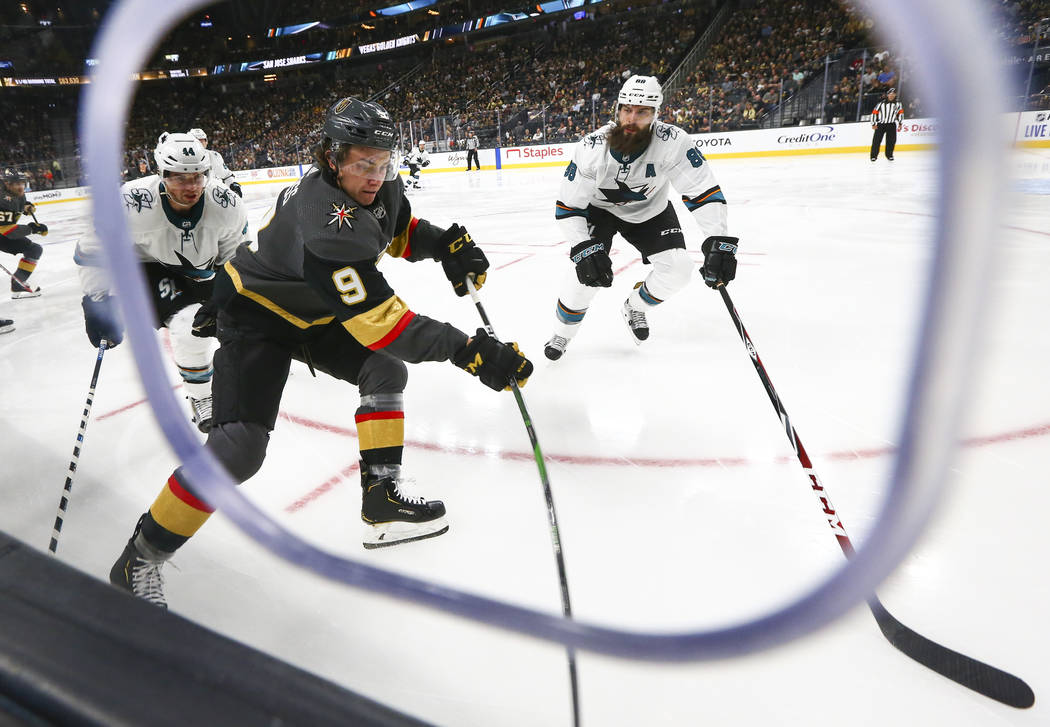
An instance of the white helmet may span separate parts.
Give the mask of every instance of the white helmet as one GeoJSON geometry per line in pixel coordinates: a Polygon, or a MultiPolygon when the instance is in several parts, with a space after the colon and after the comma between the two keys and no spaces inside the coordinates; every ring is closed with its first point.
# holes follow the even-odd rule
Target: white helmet
{"type": "Polygon", "coordinates": [[[618,95],[617,104],[617,112],[620,104],[643,106],[649,106],[654,108],[654,116],[658,115],[660,107],[663,101],[663,96],[660,84],[655,76],[645,76],[633,75],[623,85],[618,95]]]}
{"type": "Polygon", "coordinates": [[[163,132],[160,137],[154,153],[154,158],[159,172],[190,173],[210,172],[210,156],[200,142],[189,134],[163,132]]]}
{"type": "Polygon", "coordinates": [[[192,128],[187,133],[191,136],[203,142],[208,140],[206,133],[200,128],[192,128]]]}

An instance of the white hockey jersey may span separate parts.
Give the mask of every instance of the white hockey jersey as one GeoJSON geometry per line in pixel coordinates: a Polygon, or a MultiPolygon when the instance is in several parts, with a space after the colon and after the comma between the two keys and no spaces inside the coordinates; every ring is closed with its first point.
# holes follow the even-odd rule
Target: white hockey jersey
{"type": "Polygon", "coordinates": [[[655,122],[651,142],[639,155],[626,159],[607,147],[606,135],[615,125],[610,122],[577,142],[572,160],[563,174],[556,206],[556,219],[560,221],[571,246],[589,239],[587,209],[589,205],[606,210],[626,222],[639,223],[655,217],[667,207],[669,184],[681,194],[685,207],[692,213],[705,237],[727,234],[726,200],[700,149],[684,130],[674,125],[655,122]]]}
{"type": "Polygon", "coordinates": [[[425,150],[421,150],[417,147],[413,147],[409,152],[405,158],[405,164],[412,165],[419,167],[423,167],[429,165],[429,155],[425,150]]]}
{"type": "Polygon", "coordinates": [[[210,159],[210,177],[228,186],[231,181],[235,181],[235,175],[228,167],[220,153],[209,148],[207,151],[210,159]]]}
{"type": "MultiPolygon", "coordinates": [[[[201,199],[184,218],[174,212],[167,202],[160,177],[152,175],[122,184],[121,191],[130,235],[135,245],[138,258],[143,262],[158,262],[189,278],[207,279],[213,277],[215,269],[230,259],[240,244],[249,241],[247,217],[243,201],[234,193],[214,179],[209,178],[201,199]]],[[[84,294],[96,296],[108,292],[111,286],[104,265],[101,244],[96,234],[92,231],[77,244],[74,255],[84,294]]]]}

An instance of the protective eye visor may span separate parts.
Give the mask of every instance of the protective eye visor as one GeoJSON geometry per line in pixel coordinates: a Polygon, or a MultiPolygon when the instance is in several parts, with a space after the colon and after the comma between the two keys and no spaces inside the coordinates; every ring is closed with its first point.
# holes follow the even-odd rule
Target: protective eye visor
{"type": "Polygon", "coordinates": [[[338,171],[340,175],[347,175],[365,178],[371,180],[391,181],[397,177],[400,161],[395,151],[354,145],[344,161],[338,164],[338,171]]]}

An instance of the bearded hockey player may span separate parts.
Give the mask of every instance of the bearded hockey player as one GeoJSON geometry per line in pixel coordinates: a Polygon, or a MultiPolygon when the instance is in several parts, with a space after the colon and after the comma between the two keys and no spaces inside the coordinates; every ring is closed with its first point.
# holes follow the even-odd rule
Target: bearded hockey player
{"type": "MultiPolygon", "coordinates": [[[[439,261],[458,296],[467,293],[466,276],[482,286],[490,263],[458,223],[445,230],[413,216],[393,152],[396,127],[382,106],[348,97],[337,102],[326,112],[320,141],[313,150],[315,166],[296,184],[280,191],[272,215],[259,231],[257,245],[241,247],[219,276],[214,304],[219,308],[214,382],[215,420],[206,445],[235,481],[242,482],[256,474],[263,462],[293,358],[317,371],[357,387],[360,399],[354,417],[359,441],[364,548],[375,548],[438,536],[448,530],[444,504],[409,492],[400,472],[405,433],[403,395],[408,377],[406,362],[448,361],[497,391],[508,388],[512,378],[523,385],[534,368],[514,344],[503,344],[479,329],[473,338],[451,325],[416,313],[393,289],[376,264],[384,257],[439,261]]],[[[161,565],[205,523],[213,509],[197,495],[180,467],[169,478],[111,570],[110,582],[158,605],[165,605],[161,581],[161,565]]]]}
{"type": "MultiPolygon", "coordinates": [[[[174,357],[198,428],[203,432],[210,430],[212,417],[212,341],[194,330],[194,319],[211,296],[216,269],[232,257],[237,246],[249,240],[245,206],[229,189],[209,177],[210,159],[205,149],[190,135],[163,133],[153,155],[160,173],[125,183],[121,188],[130,234],[144,268],[152,298],[157,327],[168,327],[174,357]]],[[[103,265],[100,240],[92,233],[76,246],[75,257],[84,295],[82,300],[87,336],[96,348],[104,338],[112,348],[123,340],[123,328],[103,265]]]]}
{"type": "Polygon", "coordinates": [[[208,149],[208,137],[202,128],[193,128],[187,133],[194,138],[205,148],[210,159],[210,176],[225,185],[239,196],[243,198],[243,192],[239,183],[235,181],[235,176],[228,166],[219,152],[208,149]]]}
{"type": "Polygon", "coordinates": [[[561,182],[555,216],[570,243],[570,265],[557,303],[555,329],[544,350],[550,360],[558,360],[577,331],[599,287],[612,287],[613,274],[610,256],[613,236],[618,233],[641,253],[643,263],[653,266],[646,278],[637,284],[622,306],[623,316],[636,345],[650,337],[646,314],[690,283],[693,268],[677,214],[669,199],[668,187],[672,184],[705,236],[703,278],[711,288],[734,279],[737,238],[726,236],[726,200],[699,148],[681,128],[656,120],[664,97],[656,77],[630,76],[619,92],[615,119],[579,141],[561,182]]]}
{"type": "MultiPolygon", "coordinates": [[[[41,293],[40,288],[27,282],[35,269],[43,251],[43,247],[27,237],[31,234],[47,235],[48,227],[35,221],[24,224],[18,224],[22,215],[34,215],[36,207],[25,198],[26,176],[18,170],[8,169],[3,172],[3,189],[0,193],[0,251],[22,256],[10,284],[11,295],[13,299],[38,297],[41,293]]],[[[0,321],[0,332],[13,329],[13,322],[7,321],[8,327],[4,328],[5,321],[0,321]]]]}

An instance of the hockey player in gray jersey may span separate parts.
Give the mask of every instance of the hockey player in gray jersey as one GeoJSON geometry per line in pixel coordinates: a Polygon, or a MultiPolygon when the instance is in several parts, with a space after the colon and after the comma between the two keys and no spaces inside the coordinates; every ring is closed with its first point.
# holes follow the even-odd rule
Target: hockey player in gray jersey
{"type": "MultiPolygon", "coordinates": [[[[361,399],[354,413],[361,459],[361,518],[365,524],[364,548],[374,548],[437,536],[448,530],[443,503],[410,492],[400,474],[405,433],[403,395],[409,377],[406,362],[448,361],[497,391],[508,389],[512,378],[523,386],[534,368],[514,344],[499,342],[480,329],[471,337],[451,325],[414,312],[376,266],[384,256],[411,261],[438,260],[457,294],[466,295],[468,274],[481,287],[490,264],[460,224],[443,229],[413,216],[393,151],[396,127],[382,106],[346,97],[327,110],[320,142],[313,150],[315,165],[298,183],[282,190],[254,245],[242,246],[220,274],[213,303],[218,307],[217,334],[221,345],[215,356],[215,422],[206,446],[237,482],[248,480],[262,465],[292,360],[306,362],[312,369],[356,386],[361,399]]],[[[196,495],[180,468],[169,477],[110,572],[111,583],[163,606],[160,576],[161,565],[205,523],[213,509],[196,495]]]]}
{"type": "MultiPolygon", "coordinates": [[[[121,188],[129,230],[149,285],[157,326],[168,328],[173,354],[198,428],[203,432],[210,430],[212,415],[212,340],[194,334],[194,320],[204,302],[210,299],[216,269],[232,257],[237,246],[249,240],[245,205],[223,185],[209,177],[210,160],[202,146],[189,135],[163,133],[153,156],[161,173],[124,183],[121,188]]],[[[123,330],[110,289],[110,282],[103,265],[101,243],[92,233],[78,243],[74,255],[84,295],[82,303],[87,334],[94,347],[104,338],[112,348],[122,341],[123,330]]]]}
{"type": "Polygon", "coordinates": [[[555,329],[544,350],[550,360],[560,359],[580,325],[599,287],[610,287],[614,281],[610,253],[613,236],[618,233],[641,253],[643,262],[653,267],[645,279],[637,284],[622,306],[623,316],[636,345],[650,337],[646,313],[685,287],[691,281],[693,268],[677,214],[668,197],[669,184],[675,188],[706,238],[702,246],[706,261],[701,272],[711,288],[734,279],[737,238],[727,236],[726,200],[699,148],[681,128],[656,120],[664,96],[655,76],[631,76],[619,92],[615,119],[579,141],[563,176],[556,205],[556,219],[570,243],[570,265],[557,303],[555,329]]]}
{"type": "Polygon", "coordinates": [[[222,183],[239,196],[243,198],[243,192],[239,183],[235,181],[235,175],[225,162],[221,154],[214,150],[208,149],[208,137],[202,128],[193,128],[188,133],[197,140],[205,148],[210,159],[212,178],[222,183]]]}

